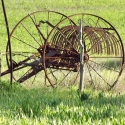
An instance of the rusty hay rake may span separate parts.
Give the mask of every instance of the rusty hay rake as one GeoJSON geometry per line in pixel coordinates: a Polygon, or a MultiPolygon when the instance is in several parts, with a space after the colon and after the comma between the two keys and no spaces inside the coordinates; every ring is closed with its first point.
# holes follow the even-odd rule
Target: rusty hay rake
{"type": "Polygon", "coordinates": [[[37,82],[47,84],[45,85],[55,87],[58,85],[64,86],[68,86],[76,84],[79,84],[80,79],[79,77],[81,73],[85,84],[87,85],[89,84],[95,86],[103,86],[105,85],[111,88],[116,84],[120,77],[123,70],[124,60],[124,49],[122,41],[117,31],[109,22],[102,18],[93,14],[81,13],[68,16],[58,12],[46,10],[44,11],[39,11],[29,14],[19,21],[15,26],[9,36],[10,44],[8,40],[6,47],[6,60],[8,68],[7,70],[1,73],[1,77],[7,74],[11,74],[13,79],[14,80],[19,83],[26,83],[28,82],[33,83],[37,82]],[[81,51],[80,44],[81,40],[83,47],[83,52],[80,58],[81,51]],[[80,70],[81,65],[80,60],[82,57],[83,70],[80,70]],[[81,31],[80,28],[81,24],[82,26],[81,31]],[[10,45],[11,43],[11,52],[10,49],[10,45]]]}

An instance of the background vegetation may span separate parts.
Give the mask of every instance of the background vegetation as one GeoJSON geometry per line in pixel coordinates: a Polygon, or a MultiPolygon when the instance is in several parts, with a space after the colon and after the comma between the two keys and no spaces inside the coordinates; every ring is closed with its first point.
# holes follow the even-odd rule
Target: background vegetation
{"type": "MultiPolygon", "coordinates": [[[[72,124],[76,125],[85,124],[83,125],[94,124],[116,124],[125,125],[125,114],[124,109],[125,111],[124,81],[125,83],[124,72],[119,83],[120,84],[115,93],[85,89],[86,97],[83,98],[83,101],[80,101],[76,88],[50,89],[52,88],[26,88],[19,85],[13,85],[12,89],[7,82],[0,81],[0,124],[5,125],[36,125],[53,124],[68,125],[72,124]]],[[[18,21],[29,13],[39,10],[47,9],[57,11],[63,13],[67,15],[78,13],[91,13],[100,16],[108,21],[116,28],[120,35],[124,44],[125,36],[124,32],[125,28],[125,0],[78,0],[34,0],[5,0],[5,4],[9,22],[10,30],[11,31],[18,21]]],[[[0,4],[0,51],[5,52],[5,48],[7,39],[6,30],[2,8],[1,3],[0,4]]]]}

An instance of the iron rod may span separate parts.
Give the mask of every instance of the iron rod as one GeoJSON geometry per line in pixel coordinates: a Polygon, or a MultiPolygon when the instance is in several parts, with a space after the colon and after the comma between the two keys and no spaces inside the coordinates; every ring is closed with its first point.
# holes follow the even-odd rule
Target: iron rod
{"type": "Polygon", "coordinates": [[[10,33],[9,28],[8,21],[7,17],[6,12],[4,1],[5,0],[1,0],[2,4],[3,11],[5,20],[7,33],[8,39],[9,50],[10,62],[10,82],[11,86],[12,84],[13,70],[12,61],[11,48],[10,37],[10,33]]]}

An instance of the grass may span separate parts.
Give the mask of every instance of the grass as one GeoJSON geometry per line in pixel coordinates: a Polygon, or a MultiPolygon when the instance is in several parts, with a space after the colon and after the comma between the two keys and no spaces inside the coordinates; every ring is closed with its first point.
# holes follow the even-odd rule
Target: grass
{"type": "Polygon", "coordinates": [[[24,125],[29,124],[33,124],[37,125],[42,124],[61,124],[59,125],[64,124],[68,125],[71,124],[75,125],[78,124],[80,125],[85,124],[119,124],[121,125],[125,123],[124,115],[125,115],[124,111],[125,105],[125,99],[124,94],[114,94],[110,92],[97,91],[93,91],[89,89],[85,89],[86,96],[84,95],[83,94],[84,98],[81,102],[80,100],[77,92],[74,88],[65,90],[64,88],[60,90],[58,89],[45,88],[37,89],[27,89],[15,84],[12,88],[5,82],[1,82],[0,105],[0,120],[1,118],[0,123],[3,124],[19,124],[24,125]],[[85,97],[88,96],[87,98],[85,97]]]}
{"type": "MultiPolygon", "coordinates": [[[[107,20],[118,29],[118,30],[123,38],[124,34],[124,20],[125,22],[124,15],[125,10],[124,7],[124,1],[118,2],[120,1],[115,0],[115,2],[112,0],[108,1],[102,0],[92,0],[94,1],[85,0],[84,2],[81,0],[78,3],[77,0],[63,0],[65,1],[50,0],[36,1],[26,0],[28,1],[20,0],[12,0],[14,1],[5,0],[6,9],[8,17],[10,28],[10,32],[12,29],[18,21],[26,15],[32,12],[39,10],[50,9],[48,10],[58,11],[68,15],[76,13],[82,13],[80,12],[86,13],[90,13],[95,14],[102,17],[107,20]]],[[[1,18],[0,22],[1,26],[2,29],[0,33],[3,34],[4,37],[6,34],[4,23],[4,18],[1,18]]],[[[0,10],[0,17],[3,17],[2,8],[0,10]]]]}
{"type": "MultiPolygon", "coordinates": [[[[5,77],[6,81],[0,81],[0,124],[5,125],[46,125],[50,124],[57,125],[55,124],[64,125],[71,125],[69,124],[76,125],[89,125],[93,124],[100,125],[100,124],[104,125],[111,124],[116,125],[114,124],[125,125],[125,115],[124,111],[125,109],[124,82],[125,80],[124,75],[124,71],[117,86],[110,92],[92,90],[86,87],[80,101],[76,88],[71,87],[67,88],[60,88],[56,89],[48,88],[40,84],[36,85],[23,85],[13,84],[12,89],[10,86],[8,81],[7,83],[8,76],[5,77]]],[[[38,10],[45,10],[47,9],[60,12],[69,15],[77,13],[89,13],[97,15],[105,19],[111,23],[115,27],[119,33],[124,43],[125,36],[124,32],[125,20],[125,1],[111,0],[83,0],[85,1],[79,0],[80,1],[74,0],[65,0],[61,1],[55,0],[15,0],[11,1],[9,0],[5,0],[6,10],[9,22],[10,32],[18,21],[28,14],[38,10]]],[[[0,8],[0,51],[4,54],[6,48],[6,44],[7,38],[5,24],[2,9],[2,5],[0,8]]],[[[6,65],[5,62],[5,55],[2,55],[2,70],[5,70],[6,65]]],[[[108,71],[107,75],[115,78],[108,71]]],[[[22,35],[23,38],[26,35],[22,35]]],[[[41,78],[41,76],[38,77],[41,78]]]]}

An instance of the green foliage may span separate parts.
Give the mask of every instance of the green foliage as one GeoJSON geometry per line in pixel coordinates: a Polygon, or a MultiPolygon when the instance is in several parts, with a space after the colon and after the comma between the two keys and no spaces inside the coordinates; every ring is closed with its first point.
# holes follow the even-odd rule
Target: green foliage
{"type": "Polygon", "coordinates": [[[34,89],[27,89],[20,86],[21,85],[13,84],[12,89],[8,89],[10,85],[5,82],[1,82],[1,86],[3,86],[1,90],[0,97],[0,124],[20,124],[25,125],[29,124],[29,122],[32,124],[46,124],[67,124],[67,125],[71,124],[75,125],[78,124],[80,125],[85,124],[89,125],[90,124],[125,124],[125,120],[124,118],[125,114],[124,109],[125,111],[125,98],[124,94],[115,94],[107,92],[88,90],[85,89],[84,92],[81,97],[82,97],[84,101],[80,100],[77,92],[74,88],[66,90],[62,88],[61,90],[59,89],[46,88],[34,89]]]}

